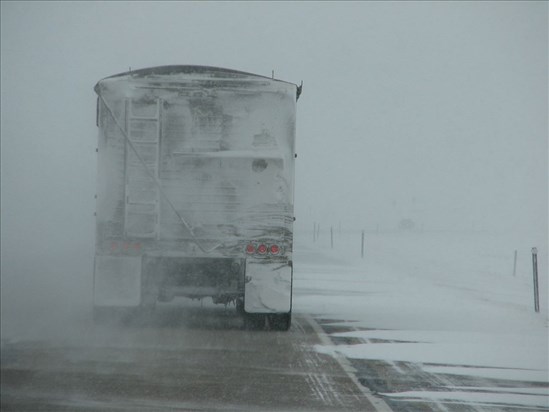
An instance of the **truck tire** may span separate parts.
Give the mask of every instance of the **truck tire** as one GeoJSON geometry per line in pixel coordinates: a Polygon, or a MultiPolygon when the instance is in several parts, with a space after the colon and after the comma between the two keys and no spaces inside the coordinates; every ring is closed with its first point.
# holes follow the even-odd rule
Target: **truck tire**
{"type": "Polygon", "coordinates": [[[261,330],[284,331],[288,331],[291,325],[291,312],[284,314],[266,314],[248,313],[244,313],[244,321],[245,329],[250,330],[261,330]]]}
{"type": "Polygon", "coordinates": [[[275,314],[270,316],[269,322],[271,330],[282,331],[288,331],[291,325],[291,312],[290,312],[286,314],[275,314]]]}
{"type": "Polygon", "coordinates": [[[238,315],[245,316],[244,303],[243,299],[237,299],[235,304],[236,306],[236,311],[238,315]]]}
{"type": "Polygon", "coordinates": [[[264,330],[266,322],[266,315],[262,314],[252,313],[244,313],[244,326],[246,330],[264,330]]]}

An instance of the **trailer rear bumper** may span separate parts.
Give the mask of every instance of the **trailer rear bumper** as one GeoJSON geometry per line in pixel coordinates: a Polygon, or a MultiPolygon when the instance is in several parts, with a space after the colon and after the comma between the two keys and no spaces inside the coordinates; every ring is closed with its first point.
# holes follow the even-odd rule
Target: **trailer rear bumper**
{"type": "Polygon", "coordinates": [[[293,270],[291,261],[262,259],[216,258],[176,258],[164,257],[96,255],[94,277],[94,307],[136,307],[144,305],[149,301],[153,305],[156,300],[168,301],[177,296],[200,298],[211,296],[215,303],[229,303],[244,298],[244,311],[253,314],[289,314],[292,308],[292,282],[293,270]]]}
{"type": "Polygon", "coordinates": [[[227,304],[243,297],[244,293],[244,259],[238,258],[209,258],[158,256],[140,255],[136,256],[104,255],[96,255],[95,260],[94,283],[94,307],[123,307],[154,306],[156,301],[167,302],[178,296],[196,299],[211,297],[215,303],[227,304]]]}

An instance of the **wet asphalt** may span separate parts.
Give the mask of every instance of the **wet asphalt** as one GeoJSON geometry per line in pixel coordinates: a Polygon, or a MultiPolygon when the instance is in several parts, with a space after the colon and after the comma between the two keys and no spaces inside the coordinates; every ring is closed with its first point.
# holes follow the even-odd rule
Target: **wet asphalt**
{"type": "Polygon", "coordinates": [[[261,330],[246,330],[242,319],[233,308],[216,306],[185,308],[168,305],[157,309],[154,315],[146,320],[114,316],[98,323],[84,318],[76,333],[69,337],[49,338],[45,340],[2,340],[1,357],[1,411],[306,411],[371,411],[376,410],[334,358],[314,351],[314,345],[321,342],[308,317],[295,315],[289,332],[261,330]]]}

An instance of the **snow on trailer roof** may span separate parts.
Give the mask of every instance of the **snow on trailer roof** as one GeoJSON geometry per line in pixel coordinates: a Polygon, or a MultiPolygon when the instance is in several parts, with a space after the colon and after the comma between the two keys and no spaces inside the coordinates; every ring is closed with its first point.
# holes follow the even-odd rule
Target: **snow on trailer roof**
{"type": "Polygon", "coordinates": [[[99,81],[93,89],[99,94],[98,85],[106,80],[127,78],[138,79],[165,77],[174,77],[178,75],[200,75],[205,77],[206,79],[213,80],[217,79],[222,80],[232,79],[237,80],[243,80],[251,78],[266,80],[270,82],[278,82],[297,87],[297,99],[301,93],[301,87],[294,83],[289,82],[261,75],[230,69],[212,66],[192,65],[166,65],[127,71],[104,78],[99,81]]]}

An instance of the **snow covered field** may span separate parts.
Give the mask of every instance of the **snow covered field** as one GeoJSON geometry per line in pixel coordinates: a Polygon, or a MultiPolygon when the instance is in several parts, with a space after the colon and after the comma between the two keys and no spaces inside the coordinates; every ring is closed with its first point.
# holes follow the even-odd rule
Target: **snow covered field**
{"type": "Polygon", "coordinates": [[[361,231],[341,234],[334,228],[334,245],[331,249],[330,232],[322,233],[314,243],[312,233],[296,239],[295,251],[294,308],[295,313],[311,313],[317,319],[341,320],[341,325],[350,326],[349,331],[330,334],[332,338],[349,338],[348,344],[317,346],[319,352],[333,354],[337,351],[349,359],[381,360],[389,363],[412,362],[425,372],[439,376],[471,376],[479,379],[496,379],[505,381],[507,388],[454,387],[385,393],[389,398],[422,399],[455,403],[501,405],[520,407],[549,408],[547,239],[542,233],[538,237],[482,233],[365,233],[365,257],[361,258],[361,231]],[[534,312],[532,264],[531,248],[535,245],[538,249],[538,263],[540,286],[540,313],[534,312]],[[513,273],[515,249],[518,257],[515,277],[513,273]]]}

